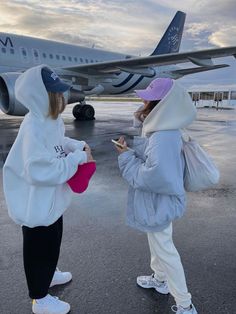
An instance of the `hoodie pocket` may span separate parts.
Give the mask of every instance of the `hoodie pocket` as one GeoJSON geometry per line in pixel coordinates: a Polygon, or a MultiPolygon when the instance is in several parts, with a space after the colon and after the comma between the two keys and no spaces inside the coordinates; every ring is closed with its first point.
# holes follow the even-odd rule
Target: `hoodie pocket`
{"type": "Polygon", "coordinates": [[[134,218],[136,222],[144,227],[160,227],[169,223],[175,219],[181,217],[183,214],[185,206],[184,207],[183,199],[175,196],[164,195],[147,192],[136,190],[134,197],[134,218]]]}
{"type": "Polygon", "coordinates": [[[156,226],[158,223],[158,213],[153,201],[153,193],[138,190],[135,191],[134,200],[134,217],[138,224],[148,227],[156,226]]]}

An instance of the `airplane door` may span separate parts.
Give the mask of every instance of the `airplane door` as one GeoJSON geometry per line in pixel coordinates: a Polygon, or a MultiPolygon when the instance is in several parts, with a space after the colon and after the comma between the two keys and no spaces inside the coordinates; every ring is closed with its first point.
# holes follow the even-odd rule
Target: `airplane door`
{"type": "Polygon", "coordinates": [[[33,48],[32,51],[33,58],[33,62],[36,64],[40,64],[41,63],[39,51],[38,49],[33,48]]]}

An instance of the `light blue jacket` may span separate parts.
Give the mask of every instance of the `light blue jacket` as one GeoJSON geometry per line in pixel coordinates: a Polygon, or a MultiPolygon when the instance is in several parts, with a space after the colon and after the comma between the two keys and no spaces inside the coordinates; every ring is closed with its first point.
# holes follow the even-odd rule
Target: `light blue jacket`
{"type": "Polygon", "coordinates": [[[184,160],[182,153],[182,143],[181,132],[177,130],[154,131],[149,137],[134,137],[133,149],[119,155],[118,159],[119,167],[124,178],[130,185],[128,194],[127,215],[127,222],[130,226],[145,232],[156,232],[164,230],[173,220],[182,216],[185,210],[186,205],[185,192],[183,184],[184,160]]]}
{"type": "Polygon", "coordinates": [[[180,130],[190,125],[196,116],[196,109],[187,90],[177,82],[173,81],[172,87],[162,100],[157,104],[144,120],[144,122],[137,121],[134,126],[140,128],[142,136],[134,138],[134,142],[133,149],[123,153],[118,157],[119,166],[123,177],[127,180],[130,186],[128,197],[127,222],[131,226],[145,232],[155,232],[164,230],[173,220],[182,216],[186,208],[185,192],[183,182],[183,175],[185,163],[182,151],[182,139],[180,130]]]}

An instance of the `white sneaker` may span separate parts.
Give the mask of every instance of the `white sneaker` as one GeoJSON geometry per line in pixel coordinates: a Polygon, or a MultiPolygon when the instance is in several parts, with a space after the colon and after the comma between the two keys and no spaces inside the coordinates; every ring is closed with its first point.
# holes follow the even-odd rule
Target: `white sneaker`
{"type": "Polygon", "coordinates": [[[52,296],[48,294],[47,296],[41,299],[37,299],[33,300],[32,309],[33,313],[36,314],[65,314],[69,313],[70,309],[70,305],[68,303],[61,301],[56,297],[52,296]]]}
{"type": "Polygon", "coordinates": [[[145,288],[153,288],[158,292],[162,294],[168,294],[169,292],[168,286],[166,281],[162,282],[155,278],[154,274],[153,274],[149,276],[141,276],[137,277],[137,283],[140,287],[145,288]]]}
{"type": "Polygon", "coordinates": [[[72,280],[72,274],[69,272],[61,272],[57,267],[53,277],[52,281],[50,285],[50,287],[52,287],[56,285],[59,285],[64,284],[72,280]]]}
{"type": "Polygon", "coordinates": [[[174,313],[179,314],[198,314],[196,310],[196,309],[193,304],[191,304],[189,309],[186,309],[181,306],[179,306],[173,305],[171,308],[174,313]]]}

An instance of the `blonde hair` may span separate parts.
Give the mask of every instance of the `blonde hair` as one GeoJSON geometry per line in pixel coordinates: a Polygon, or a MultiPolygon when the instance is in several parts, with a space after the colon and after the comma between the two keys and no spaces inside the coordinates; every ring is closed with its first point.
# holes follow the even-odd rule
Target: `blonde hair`
{"type": "Polygon", "coordinates": [[[66,106],[65,98],[64,97],[62,93],[58,93],[48,92],[49,100],[49,111],[48,116],[55,120],[58,118],[59,114],[63,112],[66,106]]]}

